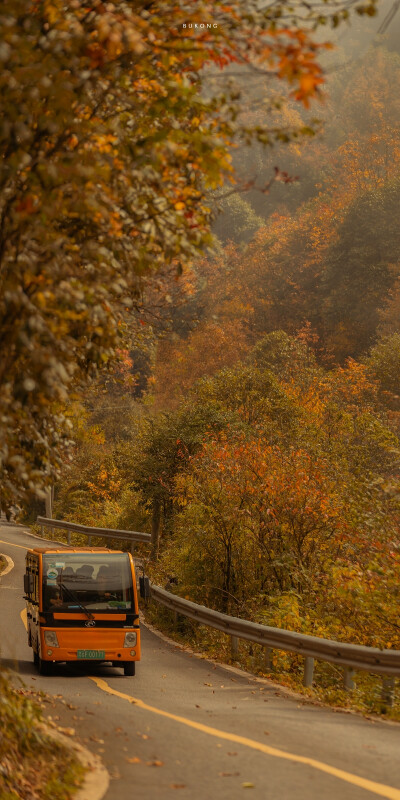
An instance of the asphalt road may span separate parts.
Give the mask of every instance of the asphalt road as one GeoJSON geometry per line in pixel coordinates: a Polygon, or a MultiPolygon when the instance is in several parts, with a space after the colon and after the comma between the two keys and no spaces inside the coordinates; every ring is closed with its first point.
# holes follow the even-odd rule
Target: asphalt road
{"type": "Polygon", "coordinates": [[[76,667],[61,667],[50,677],[40,677],[34,668],[21,613],[24,608],[22,581],[26,548],[42,543],[18,525],[0,522],[0,552],[12,558],[15,567],[0,579],[0,656],[4,664],[18,672],[27,686],[47,692],[56,699],[48,711],[59,726],[75,730],[74,736],[102,758],[112,778],[105,800],[161,800],[179,797],[195,800],[236,800],[248,792],[253,800],[365,800],[374,796],[400,800],[400,726],[394,723],[376,721],[315,706],[278,691],[275,685],[259,681],[196,657],[165,641],[142,625],[142,660],[137,666],[136,677],[126,677],[117,669],[105,666],[94,668],[89,675],[76,667]]]}

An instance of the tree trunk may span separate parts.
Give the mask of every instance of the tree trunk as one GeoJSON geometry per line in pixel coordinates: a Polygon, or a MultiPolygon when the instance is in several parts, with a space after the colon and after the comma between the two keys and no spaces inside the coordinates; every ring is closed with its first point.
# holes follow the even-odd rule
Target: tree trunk
{"type": "Polygon", "coordinates": [[[54,491],[54,487],[49,487],[46,489],[45,504],[45,509],[46,517],[50,519],[54,518],[53,517],[53,507],[54,491]]]}

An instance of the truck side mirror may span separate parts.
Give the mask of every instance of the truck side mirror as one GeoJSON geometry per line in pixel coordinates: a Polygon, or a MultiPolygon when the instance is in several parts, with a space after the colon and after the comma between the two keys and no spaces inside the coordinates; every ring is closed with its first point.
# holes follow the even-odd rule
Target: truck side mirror
{"type": "Polygon", "coordinates": [[[144,575],[139,577],[139,587],[140,597],[146,601],[149,600],[151,595],[149,578],[144,575]]]}
{"type": "Polygon", "coordinates": [[[24,577],[24,591],[26,595],[32,594],[34,590],[34,576],[31,574],[25,574],[24,577]]]}

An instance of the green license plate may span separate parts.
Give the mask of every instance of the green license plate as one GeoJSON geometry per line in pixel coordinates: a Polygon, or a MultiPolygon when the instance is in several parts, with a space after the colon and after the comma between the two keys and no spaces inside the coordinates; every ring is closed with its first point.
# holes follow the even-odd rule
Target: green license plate
{"type": "Polygon", "coordinates": [[[105,657],[105,651],[95,650],[78,650],[77,653],[77,658],[80,659],[104,659],[105,657]]]}

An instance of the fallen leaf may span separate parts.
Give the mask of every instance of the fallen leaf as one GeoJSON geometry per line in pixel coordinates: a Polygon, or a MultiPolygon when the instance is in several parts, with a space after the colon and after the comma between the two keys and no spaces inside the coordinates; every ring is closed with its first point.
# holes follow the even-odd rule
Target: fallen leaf
{"type": "Polygon", "coordinates": [[[127,762],[134,764],[142,763],[142,760],[138,757],[126,757],[127,762]]]}
{"type": "Polygon", "coordinates": [[[210,683],[204,683],[205,687],[206,686],[212,687],[212,684],[210,683]]]}
{"type": "Polygon", "coordinates": [[[74,736],[75,734],[75,729],[73,728],[67,728],[57,727],[57,730],[61,733],[68,736],[74,736]]]}
{"type": "Polygon", "coordinates": [[[159,767],[164,765],[164,762],[163,762],[159,760],[153,760],[146,762],[147,767],[148,766],[152,766],[159,767]]]}
{"type": "Polygon", "coordinates": [[[116,780],[121,778],[121,775],[119,769],[116,767],[111,767],[109,770],[109,774],[111,778],[111,779],[116,780]]]}
{"type": "Polygon", "coordinates": [[[242,783],[242,788],[254,788],[254,784],[250,782],[246,782],[242,783]]]}
{"type": "Polygon", "coordinates": [[[264,731],[265,736],[266,735],[269,735],[269,732],[268,731],[264,731]]]}
{"type": "Polygon", "coordinates": [[[201,706],[197,704],[195,704],[196,709],[197,708],[201,708],[201,706]]]}
{"type": "Polygon", "coordinates": [[[238,776],[241,774],[238,772],[219,772],[218,775],[222,777],[238,776]]]}
{"type": "Polygon", "coordinates": [[[187,788],[185,784],[181,784],[175,783],[177,784],[170,784],[170,788],[175,789],[187,788]]]}

